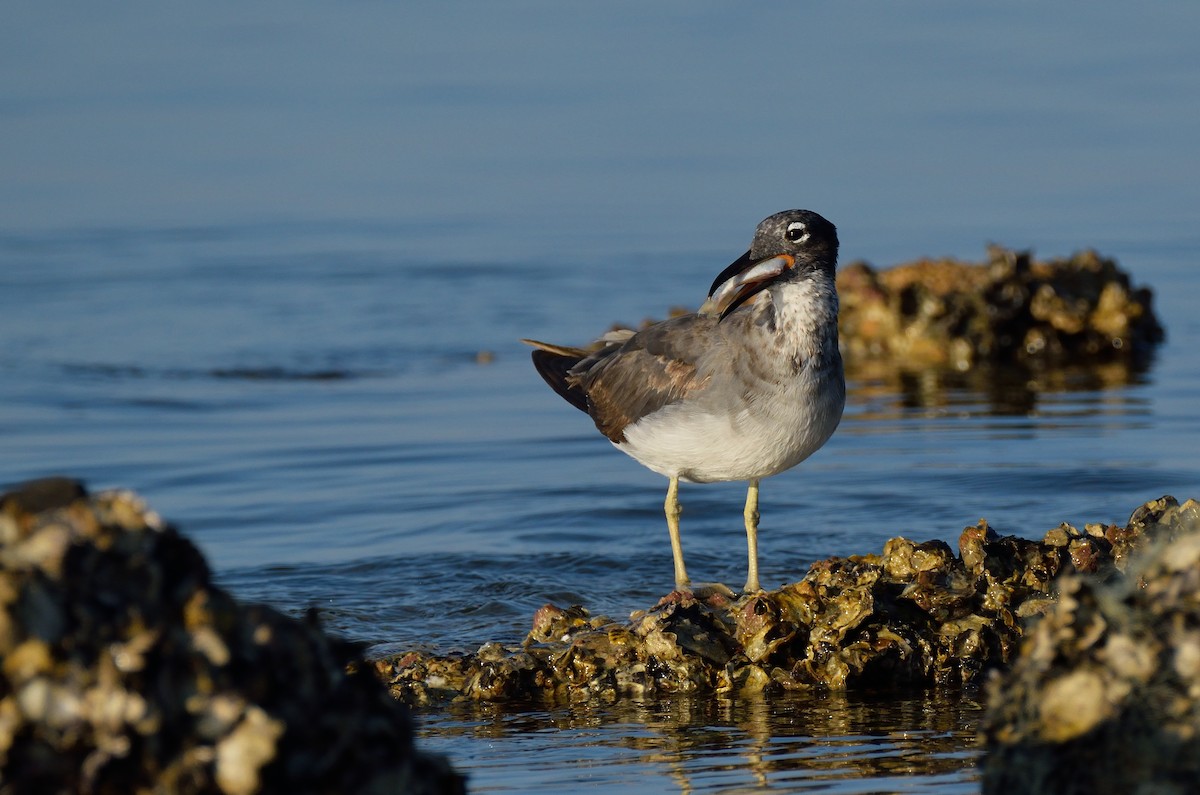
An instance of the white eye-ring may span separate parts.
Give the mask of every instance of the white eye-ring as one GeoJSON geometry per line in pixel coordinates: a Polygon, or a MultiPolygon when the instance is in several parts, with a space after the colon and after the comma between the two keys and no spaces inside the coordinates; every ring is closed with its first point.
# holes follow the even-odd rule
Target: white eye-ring
{"type": "Polygon", "coordinates": [[[805,243],[809,238],[809,233],[805,223],[797,221],[789,224],[785,231],[785,238],[789,241],[796,243],[805,243]]]}

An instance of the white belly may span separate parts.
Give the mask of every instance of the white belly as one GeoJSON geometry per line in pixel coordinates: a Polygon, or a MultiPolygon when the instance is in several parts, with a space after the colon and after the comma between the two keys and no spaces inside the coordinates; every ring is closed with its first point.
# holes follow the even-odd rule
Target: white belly
{"type": "Polygon", "coordinates": [[[705,394],[666,407],[647,416],[625,429],[625,441],[614,445],[654,472],[692,482],[748,480],[766,477],[787,470],[810,456],[828,440],[841,420],[845,395],[839,362],[821,370],[803,369],[799,375],[781,385],[760,383],[748,391],[728,385],[717,385],[705,394]]]}

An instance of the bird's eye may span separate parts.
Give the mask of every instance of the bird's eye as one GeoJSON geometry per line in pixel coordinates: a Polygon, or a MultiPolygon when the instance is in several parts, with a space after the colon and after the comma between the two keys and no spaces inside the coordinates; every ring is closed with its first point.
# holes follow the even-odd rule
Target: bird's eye
{"type": "Polygon", "coordinates": [[[806,225],[802,222],[793,222],[786,227],[785,236],[788,241],[795,242],[803,242],[808,239],[809,234],[806,225]]]}

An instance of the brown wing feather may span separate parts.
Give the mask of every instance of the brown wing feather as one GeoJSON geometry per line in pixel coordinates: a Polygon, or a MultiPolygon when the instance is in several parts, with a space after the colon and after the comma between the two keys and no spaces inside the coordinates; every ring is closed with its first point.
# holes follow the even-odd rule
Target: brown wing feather
{"type": "Polygon", "coordinates": [[[716,325],[712,318],[687,315],[654,325],[636,334],[623,344],[610,346],[582,360],[571,369],[569,380],[587,395],[588,411],[600,431],[613,442],[623,442],[625,428],[640,419],[689,395],[707,384],[708,377],[699,373],[697,365],[700,356],[707,348],[701,326],[716,325]]]}

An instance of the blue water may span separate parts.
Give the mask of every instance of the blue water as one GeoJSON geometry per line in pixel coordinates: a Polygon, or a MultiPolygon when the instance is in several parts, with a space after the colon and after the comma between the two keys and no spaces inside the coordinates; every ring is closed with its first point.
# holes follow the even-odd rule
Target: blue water
{"type": "MultiPolygon", "coordinates": [[[[1139,9],[1108,1],[1048,7],[1006,4],[609,4],[588,9],[547,3],[267,4],[190,7],[10,4],[0,48],[0,484],[57,472],[83,477],[92,488],[133,487],[198,542],[228,588],[297,613],[315,604],[335,631],[374,643],[471,650],[486,640],[517,641],[540,604],[578,602],[617,617],[647,606],[671,586],[670,556],[661,511],[665,482],[617,452],[534,374],[519,336],[579,344],[609,327],[699,302],[713,275],[746,247],[755,222],[778,209],[806,205],[839,224],[844,262],[864,258],[882,266],[926,255],[980,258],[989,241],[1056,256],[1092,245],[1153,288],[1169,338],[1148,372],[1011,390],[853,379],[843,427],[812,460],[762,484],[764,585],[798,579],[821,556],[876,551],[890,535],[949,539],[984,515],[1001,531],[1036,536],[1061,521],[1121,521],[1146,498],[1198,494],[1200,326],[1191,298],[1200,287],[1200,53],[1194,46],[1200,7],[1182,0],[1139,9]]],[[[470,773],[477,792],[610,791],[973,792],[975,701],[918,698],[706,705],[594,705],[559,711],[422,713],[422,739],[470,773]]],[[[739,583],[744,574],[740,484],[683,487],[685,553],[693,577],[739,583]]]]}

